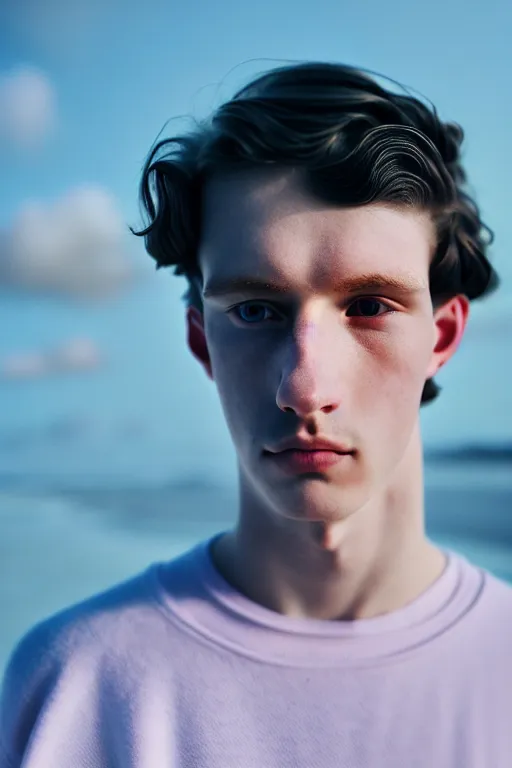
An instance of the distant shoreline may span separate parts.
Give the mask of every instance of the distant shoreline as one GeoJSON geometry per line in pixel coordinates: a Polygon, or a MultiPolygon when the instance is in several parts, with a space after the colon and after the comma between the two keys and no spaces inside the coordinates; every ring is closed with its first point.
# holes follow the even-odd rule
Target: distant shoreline
{"type": "Polygon", "coordinates": [[[440,460],[452,462],[486,462],[484,463],[508,462],[512,463],[512,445],[506,444],[505,445],[487,446],[474,445],[462,446],[458,448],[437,448],[425,449],[424,455],[426,461],[438,461],[440,460]]]}

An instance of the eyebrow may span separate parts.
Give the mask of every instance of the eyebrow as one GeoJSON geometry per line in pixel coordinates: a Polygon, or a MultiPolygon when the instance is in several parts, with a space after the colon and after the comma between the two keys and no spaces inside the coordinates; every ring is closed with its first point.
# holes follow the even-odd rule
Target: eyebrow
{"type": "MultiPolygon", "coordinates": [[[[377,292],[389,290],[405,295],[412,295],[422,292],[427,286],[410,275],[386,275],[379,273],[368,273],[352,277],[348,277],[331,287],[332,293],[344,294],[354,294],[364,292],[377,292]]],[[[203,291],[204,299],[212,299],[245,294],[284,295],[296,292],[293,286],[284,282],[268,281],[250,277],[241,276],[224,279],[213,279],[207,283],[203,291]]]]}

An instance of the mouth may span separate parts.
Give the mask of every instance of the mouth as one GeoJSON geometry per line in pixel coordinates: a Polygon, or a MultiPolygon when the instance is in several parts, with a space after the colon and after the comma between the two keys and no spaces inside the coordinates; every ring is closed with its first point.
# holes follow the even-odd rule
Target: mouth
{"type": "Polygon", "coordinates": [[[264,456],[276,466],[288,473],[294,474],[309,473],[321,473],[341,463],[346,463],[352,459],[354,455],[354,451],[340,450],[335,450],[331,448],[290,448],[276,452],[264,451],[264,456]]]}

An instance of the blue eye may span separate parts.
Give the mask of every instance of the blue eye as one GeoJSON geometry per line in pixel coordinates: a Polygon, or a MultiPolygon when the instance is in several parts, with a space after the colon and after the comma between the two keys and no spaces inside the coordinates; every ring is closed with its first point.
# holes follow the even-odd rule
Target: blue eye
{"type": "MultiPolygon", "coordinates": [[[[230,315],[234,313],[238,321],[245,325],[258,325],[283,320],[283,316],[274,307],[261,301],[246,301],[231,308],[228,312],[230,315]]],[[[347,317],[356,317],[366,319],[376,318],[386,314],[393,313],[395,310],[384,302],[374,297],[362,297],[352,302],[347,312],[347,317]]]]}
{"type": "Polygon", "coordinates": [[[255,302],[246,302],[235,307],[231,311],[235,313],[238,318],[245,324],[256,324],[268,321],[269,319],[273,319],[277,316],[274,310],[266,304],[255,302]]]}

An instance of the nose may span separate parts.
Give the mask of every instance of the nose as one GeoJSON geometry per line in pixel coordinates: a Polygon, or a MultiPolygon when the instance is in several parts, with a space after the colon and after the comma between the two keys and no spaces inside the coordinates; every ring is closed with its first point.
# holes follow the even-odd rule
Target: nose
{"type": "Polygon", "coordinates": [[[333,340],[328,333],[322,332],[316,324],[310,322],[297,329],[284,352],[284,362],[282,366],[280,382],[276,394],[276,402],[281,411],[293,413],[301,419],[320,413],[328,414],[336,410],[340,405],[340,378],[334,350],[333,340]]]}

